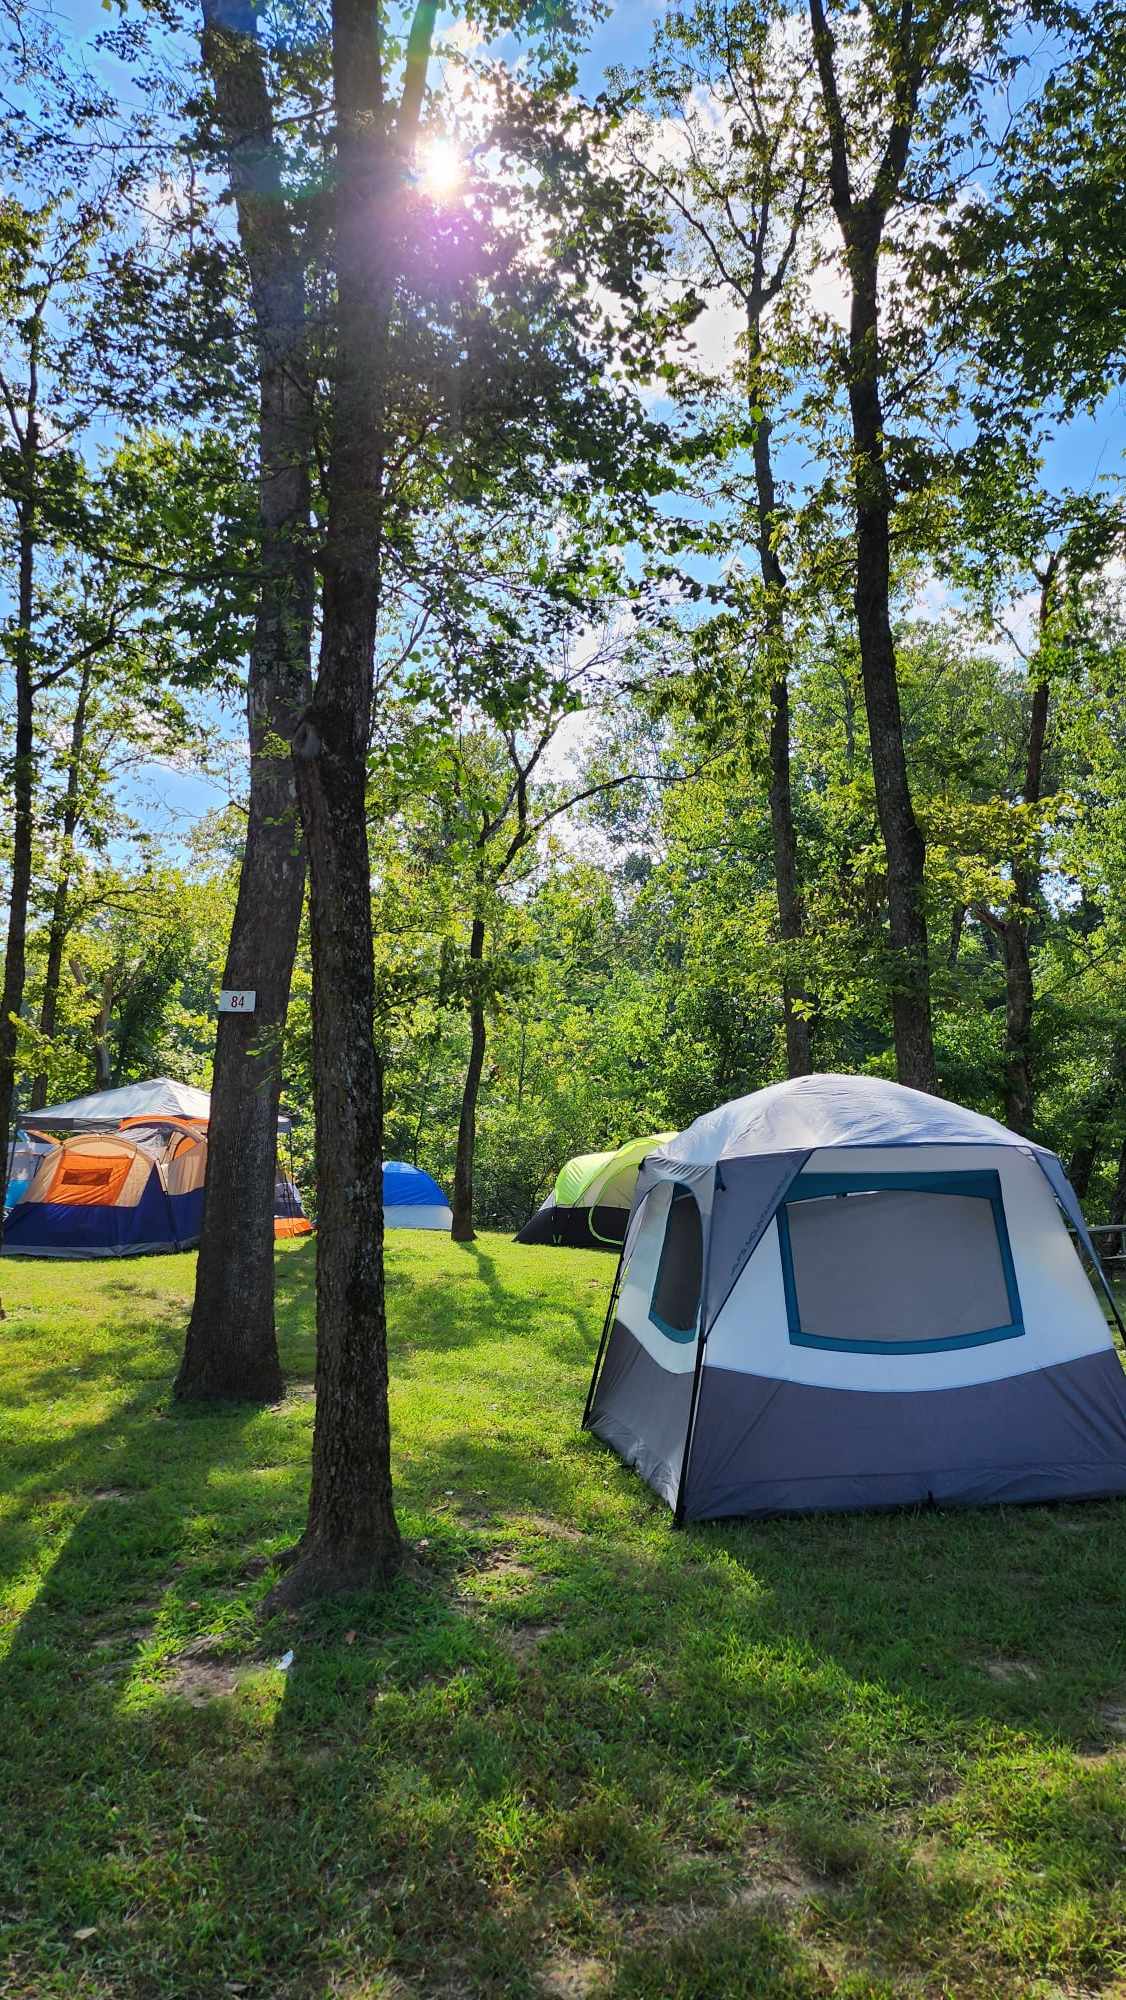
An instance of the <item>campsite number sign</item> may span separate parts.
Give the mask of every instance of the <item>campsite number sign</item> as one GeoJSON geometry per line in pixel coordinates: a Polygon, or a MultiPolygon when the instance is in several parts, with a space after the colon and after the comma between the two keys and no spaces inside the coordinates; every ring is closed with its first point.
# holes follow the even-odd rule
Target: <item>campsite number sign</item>
{"type": "Polygon", "coordinates": [[[218,1009],[219,1013],[228,1013],[253,1014],[256,1006],[256,989],[222,989],[219,996],[218,1009]]]}

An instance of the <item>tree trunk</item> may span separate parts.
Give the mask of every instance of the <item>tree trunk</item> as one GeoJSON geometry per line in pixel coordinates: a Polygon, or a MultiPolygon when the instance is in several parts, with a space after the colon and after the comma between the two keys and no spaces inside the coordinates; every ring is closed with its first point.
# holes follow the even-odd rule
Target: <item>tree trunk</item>
{"type": "MultiPolygon", "coordinates": [[[[1032,1136],[1034,1125],[1034,1094],[1031,1045],[1034,995],[1029,946],[1032,914],[1040,893],[1040,867],[1038,850],[1029,865],[1013,867],[1013,912],[1004,925],[1004,948],[1006,979],[1006,1058],[1005,1113],[1007,1125],[1024,1136],[1032,1136]]],[[[1043,762],[1049,709],[1049,683],[1042,675],[1033,692],[1023,797],[1026,805],[1038,804],[1042,793],[1043,762]]],[[[1050,597],[1055,565],[1052,560],[1041,583],[1040,627],[1042,635],[1050,610],[1050,597]]]]}
{"type": "Polygon", "coordinates": [[[366,785],[380,583],[388,335],[393,294],[396,199],[416,130],[436,9],[433,0],[419,0],[408,42],[406,80],[394,139],[389,139],[379,60],[378,17],[372,0],[333,0],[332,70],[337,126],[337,167],[334,193],[337,290],[334,403],[329,459],[322,633],[317,687],[293,746],[308,860],[313,978],[313,1061],[318,1189],[316,1413],[308,1522],[294,1564],[273,1595],[278,1604],[384,1581],[400,1566],[401,1544],[392,1501],[382,1223],[382,1078],[374,1047],[374,991],[366,785]]]}
{"type": "Polygon", "coordinates": [[[255,991],[255,1012],[219,1016],[212,1086],[207,1183],[193,1308],[175,1392],[180,1399],[274,1400],[282,1389],[274,1311],[274,1218],[278,1111],[284,1031],[304,892],[304,862],[293,768],[288,750],[309,699],[314,587],[309,545],[311,413],[305,356],[304,267],[285,214],[283,165],[272,136],[272,112],[259,46],[253,37],[222,24],[213,0],[204,0],[203,56],[213,84],[254,308],[259,361],[259,527],[262,579],[248,671],[247,706],[250,759],[249,812],[239,891],[223,977],[225,987],[255,991]]]}
{"type": "Polygon", "coordinates": [[[115,970],[111,968],[103,975],[98,1000],[98,1009],[93,1025],[92,1039],[95,1077],[94,1088],[98,1090],[108,1089],[112,1083],[112,1065],[109,1038],[109,1027],[116,985],[115,970]]]}
{"type": "Polygon", "coordinates": [[[14,646],[16,718],[12,779],[13,793],[13,824],[10,887],[4,978],[0,998],[0,1238],[2,1244],[4,1199],[6,1195],[14,1111],[18,1021],[23,1002],[26,971],[26,940],[33,853],[34,749],[34,708],[32,674],[32,624],[34,613],[34,568],[36,541],[34,482],[37,475],[37,429],[33,413],[28,418],[24,459],[27,488],[20,510],[17,627],[14,646]]]}
{"type": "MultiPolygon", "coordinates": [[[[779,927],[784,946],[800,943],[805,929],[798,881],[797,852],[792,803],[789,688],[786,667],[785,578],[775,545],[777,500],[771,446],[772,425],[764,412],[754,424],[753,462],[755,470],[758,556],[764,589],[768,656],[772,663],[769,796],[779,927]]],[[[782,995],[789,1078],[812,1073],[811,1030],[805,1004],[809,997],[788,963],[784,969],[782,995]]],[[[759,314],[748,309],[748,341],[752,391],[757,390],[757,371],[761,356],[759,314]]]]}
{"type": "Polygon", "coordinates": [[[1120,1225],[1118,1236],[1109,1238],[1107,1254],[1120,1257],[1126,1256],[1126,1138],[1119,1149],[1115,1186],[1110,1209],[1109,1221],[1115,1225],[1120,1225]]]}
{"type": "Polygon", "coordinates": [[[868,171],[877,163],[870,193],[862,201],[854,198],[848,132],[836,71],[835,40],[827,21],[824,0],[808,0],[814,53],[825,117],[829,195],[845,247],[850,283],[848,393],[854,449],[856,570],[854,599],[877,809],[887,858],[889,926],[893,960],[891,1008],[899,1082],[933,1093],[937,1088],[930,1005],[924,839],[914,813],[907,772],[890,606],[890,494],[884,450],[878,286],[879,263],[888,208],[898,194],[907,163],[920,86],[924,43],[909,4],[900,11],[893,33],[898,37],[896,93],[884,136],[866,128],[862,115],[856,141],[868,171]]]}
{"type": "Polygon", "coordinates": [[[1068,1179],[1081,1202],[1086,1199],[1102,1136],[1099,1123],[1093,1123],[1085,1135],[1075,1146],[1068,1167],[1068,1179]]]}
{"type": "Polygon", "coordinates": [[[907,771],[894,642],[890,617],[890,499],[884,453],[879,368],[877,291],[879,236],[859,229],[854,221],[848,246],[852,283],[849,396],[856,461],[856,576],[854,597],[877,808],[887,860],[889,926],[893,956],[892,1020],[899,1082],[934,1094],[937,1090],[929,991],[928,941],[925,902],[925,843],[913,810],[907,771]]]}
{"type": "MultiPolygon", "coordinates": [[[[74,840],[80,814],[79,791],[89,691],[94,664],[91,657],[83,665],[72,722],[61,834],[59,866],[52,903],[44,984],[40,1010],[39,1033],[46,1040],[52,1040],[56,1031],[58,1006],[64,953],[69,926],[69,896],[74,854],[74,840]]],[[[46,1073],[40,1072],[33,1081],[28,1108],[33,1111],[44,1109],[47,1103],[48,1081],[46,1073]]]]}
{"type": "Polygon", "coordinates": [[[473,919],[469,950],[472,984],[470,999],[471,1045],[462,1098],[452,1196],[451,1240],[465,1242],[474,1240],[473,1205],[473,1177],[476,1130],[476,1113],[486,1045],[486,1020],[479,980],[483,957],[485,931],[483,919],[473,919]]]}
{"type": "Polygon", "coordinates": [[[1034,1106],[1031,1058],[1031,1032],[1033,1012],[1033,984],[1028,942],[1028,927],[1023,915],[1006,920],[1003,932],[1006,997],[1005,1121],[1010,1128],[1025,1136],[1033,1136],[1034,1106]]]}

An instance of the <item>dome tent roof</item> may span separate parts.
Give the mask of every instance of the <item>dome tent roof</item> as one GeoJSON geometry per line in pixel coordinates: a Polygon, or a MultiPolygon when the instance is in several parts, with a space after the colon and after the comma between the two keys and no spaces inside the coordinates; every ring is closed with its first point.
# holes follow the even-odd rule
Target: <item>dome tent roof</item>
{"type": "Polygon", "coordinates": [[[661,1148],[661,1158],[700,1165],[724,1159],[844,1147],[923,1144],[1005,1145],[1040,1154],[1044,1150],[994,1119],[945,1100],[883,1078],[861,1075],[821,1074],[776,1083],[705,1113],[661,1148]]]}
{"type": "MultiPolygon", "coordinates": [[[[36,1125],[59,1131],[103,1130],[112,1129],[128,1118],[151,1116],[209,1120],[210,1093],[168,1078],[156,1078],[87,1094],[33,1113],[36,1125]]],[[[286,1114],[279,1114],[279,1128],[287,1131],[290,1122],[286,1114]]]]}
{"type": "Polygon", "coordinates": [[[445,1205],[448,1199],[437,1182],[425,1171],[408,1162],[385,1160],[383,1164],[383,1208],[419,1206],[445,1205]]]}

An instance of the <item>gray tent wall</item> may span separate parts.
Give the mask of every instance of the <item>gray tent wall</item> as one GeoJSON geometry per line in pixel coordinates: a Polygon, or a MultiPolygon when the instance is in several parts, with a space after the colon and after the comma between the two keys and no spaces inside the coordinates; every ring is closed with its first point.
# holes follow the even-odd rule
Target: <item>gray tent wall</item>
{"type": "Polygon", "coordinates": [[[673,1375],[658,1366],[621,1320],[612,1320],[597,1357],[584,1425],[613,1447],[675,1511],[678,1522],[685,1513],[687,1471],[701,1387],[707,1333],[808,1155],[798,1152],[698,1166],[653,1155],[640,1171],[612,1300],[616,1299],[623,1269],[634,1247],[645,1203],[658,1186],[668,1181],[691,1192],[700,1211],[703,1231],[701,1307],[693,1370],[673,1375]]]}
{"type": "MultiPolygon", "coordinates": [[[[1126,1377],[1113,1349],[987,1383],[908,1393],[822,1388],[707,1365],[707,1339],[748,1262],[811,1155],[813,1149],[697,1164],[660,1154],[649,1157],[641,1171],[583,1421],[673,1507],[676,1520],[894,1506],[928,1501],[964,1504],[1126,1492],[1126,1377]],[[691,1367],[662,1368],[614,1311],[649,1196],[668,1184],[693,1196],[700,1213],[703,1240],[699,1315],[691,1367]],[[997,1438],[1008,1440],[1006,1463],[998,1467],[997,1438]],[[935,1474],[936,1455],[954,1470],[935,1474]]],[[[1028,1145],[1060,1208],[1075,1225],[1110,1296],[1075,1195],[1056,1156],[1028,1145]]],[[[861,1147],[840,1150],[855,1166],[861,1147]]]]}

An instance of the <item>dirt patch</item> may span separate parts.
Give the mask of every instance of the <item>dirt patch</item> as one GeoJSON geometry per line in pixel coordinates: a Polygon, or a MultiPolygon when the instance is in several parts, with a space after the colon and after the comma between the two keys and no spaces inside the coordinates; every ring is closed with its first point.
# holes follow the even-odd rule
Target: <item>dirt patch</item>
{"type": "Polygon", "coordinates": [[[741,1909],[754,1909],[773,1904],[795,1905],[810,1900],[823,1891],[824,1885],[793,1862],[767,1863],[759,1875],[743,1884],[734,1894],[733,1903],[741,1909]]]}
{"type": "Polygon", "coordinates": [[[504,1629],[498,1635],[502,1645],[517,1664],[524,1665],[533,1660],[543,1643],[561,1628],[555,1622],[504,1629]]]}
{"type": "Polygon", "coordinates": [[[264,1663],[259,1660],[233,1659],[219,1655],[215,1649],[218,1643],[215,1635],[204,1635],[190,1643],[171,1664],[171,1671],[164,1684],[167,1691],[178,1696],[192,1706],[204,1706],[214,1700],[230,1695],[249,1674],[260,1669],[264,1663]]]}
{"type": "Polygon", "coordinates": [[[311,1402],[315,1400],[316,1390],[313,1381],[294,1381],[288,1385],[281,1403],[298,1401],[311,1402]]]}
{"type": "Polygon", "coordinates": [[[992,1680],[1000,1684],[1009,1684],[1022,1682],[1031,1683],[1039,1682],[1040,1671],[1030,1662],[1024,1659],[993,1656],[979,1662],[982,1669],[992,1680]]]}
{"type": "Polygon", "coordinates": [[[533,1567],[520,1559],[510,1551],[501,1549],[489,1553],[473,1570],[476,1577],[497,1577],[507,1581],[530,1584],[536,1580],[537,1573],[533,1567]]]}
{"type": "Polygon", "coordinates": [[[118,1503],[131,1501],[137,1497],[135,1492],[117,1487],[105,1487],[92,1490],[87,1497],[92,1502],[118,1503]]]}
{"type": "Polygon", "coordinates": [[[546,2000],[584,2000],[595,1991],[604,1978],[606,1969],[599,1961],[561,1951],[548,1962],[539,1975],[539,1987],[546,2000]]]}
{"type": "Polygon", "coordinates": [[[519,1516],[519,1527],[573,1543],[581,1543],[585,1538],[581,1532],[570,1524],[540,1513],[519,1516]]]}

